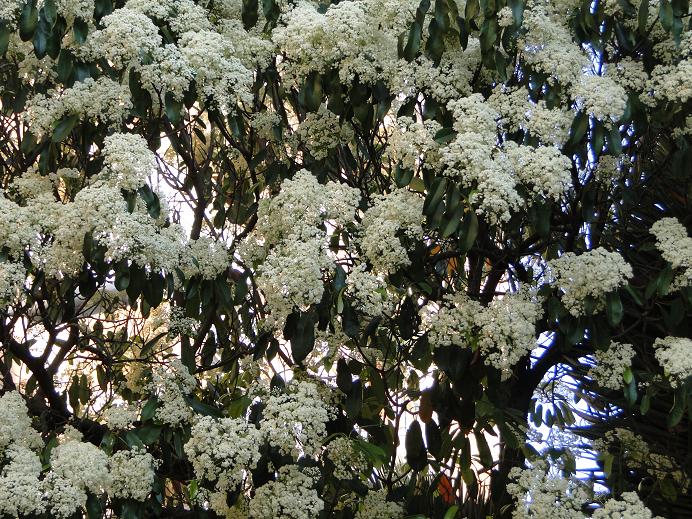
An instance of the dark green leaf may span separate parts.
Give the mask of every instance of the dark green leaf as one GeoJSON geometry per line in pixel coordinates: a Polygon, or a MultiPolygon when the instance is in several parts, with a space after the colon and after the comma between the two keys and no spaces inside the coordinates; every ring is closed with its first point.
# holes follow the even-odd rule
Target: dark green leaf
{"type": "Polygon", "coordinates": [[[76,115],[69,115],[54,124],[53,133],[51,137],[52,142],[57,143],[62,142],[70,133],[80,118],[76,115]]]}
{"type": "Polygon", "coordinates": [[[29,41],[33,36],[38,23],[38,12],[35,0],[30,0],[24,4],[21,11],[19,21],[19,32],[20,38],[24,41],[29,41]]]}
{"type": "Polygon", "coordinates": [[[292,356],[295,362],[300,363],[308,356],[314,347],[315,339],[314,329],[315,319],[314,315],[310,313],[300,313],[296,325],[294,332],[290,339],[292,356]]]}
{"type": "Polygon", "coordinates": [[[418,421],[414,420],[410,425],[406,433],[405,439],[406,457],[406,461],[413,471],[420,471],[424,469],[427,464],[427,458],[425,446],[423,440],[421,427],[418,421]]]}

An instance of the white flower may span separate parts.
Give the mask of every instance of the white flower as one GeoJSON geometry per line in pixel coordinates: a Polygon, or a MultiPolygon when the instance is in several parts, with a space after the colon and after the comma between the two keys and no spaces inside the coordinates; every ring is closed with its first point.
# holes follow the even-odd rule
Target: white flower
{"type": "Polygon", "coordinates": [[[108,492],[112,497],[130,499],[138,501],[145,501],[151,491],[155,478],[154,468],[157,464],[152,455],[141,449],[134,448],[133,450],[125,450],[114,453],[109,460],[111,480],[108,492]]]}
{"type": "Polygon", "coordinates": [[[136,190],[144,185],[149,174],[153,172],[155,167],[155,157],[153,152],[149,149],[145,140],[141,135],[116,133],[105,138],[103,152],[106,171],[116,185],[125,190],[136,190]]]}
{"type": "Polygon", "coordinates": [[[162,40],[157,27],[148,16],[130,8],[126,7],[115,10],[101,20],[104,28],[91,35],[88,41],[89,47],[93,53],[110,61],[115,68],[119,69],[126,68],[153,53],[161,45],[162,40]]]}
{"type": "Polygon", "coordinates": [[[632,359],[636,353],[631,344],[623,344],[612,341],[607,350],[603,351],[599,350],[595,352],[596,365],[590,370],[590,374],[601,387],[616,390],[620,389],[624,386],[623,373],[626,368],[631,367],[632,359]]]}
{"type": "Polygon", "coordinates": [[[288,465],[280,468],[278,480],[269,482],[257,489],[249,505],[249,517],[253,519],[279,518],[288,519],[311,519],[317,517],[324,508],[324,503],[314,488],[316,480],[319,475],[317,469],[305,468],[301,469],[295,465],[288,465]]]}
{"type": "Polygon", "coordinates": [[[626,492],[621,495],[621,499],[612,498],[607,500],[602,508],[597,509],[591,517],[601,519],[652,519],[653,515],[640,499],[638,495],[634,492],[626,492]]]}
{"type": "Polygon", "coordinates": [[[104,76],[96,80],[89,78],[61,91],[53,90],[48,91],[46,95],[38,94],[28,101],[25,116],[33,133],[38,137],[51,132],[53,124],[66,116],[75,115],[86,118],[94,122],[99,121],[114,126],[119,125],[132,108],[129,89],[126,85],[122,85],[104,76]]]}
{"type": "Polygon", "coordinates": [[[670,263],[673,269],[679,270],[679,273],[673,281],[671,285],[672,288],[683,287],[689,286],[692,282],[692,239],[688,235],[686,228],[676,218],[663,218],[654,223],[651,228],[651,232],[656,238],[656,247],[661,253],[663,258],[670,263]]]}
{"type": "Polygon", "coordinates": [[[18,262],[6,262],[0,262],[0,311],[8,306],[13,304],[17,301],[26,280],[26,270],[22,264],[18,262]]]}
{"type": "Polygon", "coordinates": [[[374,205],[365,212],[362,223],[363,231],[360,247],[365,256],[377,272],[387,273],[410,264],[407,250],[401,242],[401,236],[411,240],[421,239],[423,234],[421,223],[423,199],[418,195],[405,189],[396,189],[390,193],[378,196],[374,201],[374,205]]]}
{"type": "Polygon", "coordinates": [[[96,494],[102,493],[110,484],[110,478],[108,470],[108,456],[95,445],[70,438],[53,449],[51,453],[51,470],[57,475],[67,480],[76,488],[96,494]]]}
{"type": "MultiPolygon", "coordinates": [[[[42,493],[42,482],[38,480],[42,470],[42,466],[39,456],[27,448],[19,444],[13,444],[5,450],[4,457],[8,462],[2,469],[0,473],[0,515],[8,515],[16,518],[43,513],[45,506],[42,493]]],[[[0,430],[4,423],[0,420],[0,430]]]]}
{"type": "Polygon", "coordinates": [[[292,380],[286,387],[284,392],[274,392],[266,399],[266,405],[263,410],[263,419],[260,424],[260,429],[271,445],[278,447],[283,454],[290,454],[296,459],[303,455],[315,458],[321,453],[322,441],[327,437],[326,424],[333,415],[333,409],[329,398],[317,384],[312,382],[292,380]]]}
{"type": "Polygon", "coordinates": [[[305,119],[301,122],[296,131],[302,142],[304,142],[313,157],[318,160],[322,160],[328,156],[329,152],[340,144],[348,144],[353,138],[353,130],[346,120],[342,124],[337,116],[327,109],[326,105],[322,104],[317,111],[308,113],[305,119]]]}
{"type": "Polygon", "coordinates": [[[355,477],[360,477],[369,470],[369,463],[363,454],[355,448],[352,440],[344,436],[338,436],[327,444],[326,454],[329,459],[334,465],[334,477],[345,480],[355,477]]]}
{"type": "Polygon", "coordinates": [[[600,121],[606,122],[619,120],[622,116],[625,110],[627,103],[627,94],[624,88],[610,78],[605,76],[589,75],[582,75],[578,83],[573,88],[573,93],[580,107],[587,113],[600,121]]]}
{"type": "Polygon", "coordinates": [[[42,445],[40,434],[31,427],[31,419],[27,413],[27,408],[23,399],[19,393],[15,391],[9,391],[0,397],[0,454],[8,445],[13,444],[29,448],[36,448],[42,445]]]}
{"type": "Polygon", "coordinates": [[[232,44],[220,34],[213,31],[204,30],[184,33],[180,40],[180,51],[189,66],[195,73],[195,78],[200,94],[209,99],[215,106],[227,112],[234,112],[239,102],[248,104],[252,102],[252,95],[250,91],[252,84],[252,72],[246,68],[234,55],[234,50],[232,44]]]}
{"type": "Polygon", "coordinates": [[[401,519],[404,515],[404,507],[399,503],[387,500],[387,489],[376,490],[370,489],[360,504],[356,513],[355,519],[401,519]]]}
{"type": "Polygon", "coordinates": [[[670,336],[663,338],[659,338],[654,341],[655,355],[658,361],[668,375],[672,386],[676,387],[692,375],[692,340],[684,337],[677,337],[670,336]]]}
{"type": "Polygon", "coordinates": [[[53,517],[60,519],[69,519],[79,509],[85,506],[87,498],[87,494],[83,488],[75,484],[69,479],[65,478],[54,472],[50,471],[46,476],[44,483],[46,495],[46,508],[49,508],[53,517]]]}
{"type": "Polygon", "coordinates": [[[191,462],[197,478],[215,482],[217,491],[233,491],[242,480],[248,471],[255,468],[261,456],[259,449],[262,442],[262,434],[254,425],[246,423],[243,419],[202,417],[196,421],[192,427],[190,440],[186,443],[184,449],[191,462]]]}
{"type": "Polygon", "coordinates": [[[155,367],[152,373],[151,389],[155,392],[161,405],[156,411],[156,418],[175,427],[187,422],[192,418],[193,414],[184,397],[193,391],[197,385],[197,381],[179,359],[173,359],[169,364],[155,367]]]}
{"type": "Polygon", "coordinates": [[[495,298],[489,306],[476,313],[474,319],[480,331],[478,344],[486,362],[502,371],[505,377],[509,375],[511,368],[532,351],[536,346],[536,322],[542,315],[542,309],[537,300],[529,293],[524,291],[508,294],[500,298],[495,298]]]}
{"type": "Polygon", "coordinates": [[[507,485],[507,490],[518,502],[512,516],[515,519],[545,518],[562,519],[583,519],[582,504],[589,502],[589,496],[580,482],[549,473],[549,468],[546,462],[541,459],[533,463],[533,467],[524,469],[516,467],[511,470],[509,476],[512,482],[507,485]]]}
{"type": "Polygon", "coordinates": [[[113,404],[106,408],[104,412],[104,417],[107,424],[111,429],[118,430],[127,430],[137,419],[139,411],[137,407],[126,402],[123,405],[113,404]]]}
{"type": "Polygon", "coordinates": [[[594,312],[603,309],[606,295],[624,285],[633,274],[631,266],[627,264],[618,252],[610,252],[600,247],[579,255],[569,252],[558,258],[548,262],[550,270],[555,277],[557,284],[563,293],[562,298],[563,303],[570,313],[576,317],[583,315],[586,310],[584,304],[586,298],[592,298],[594,305],[594,312]]]}
{"type": "Polygon", "coordinates": [[[476,316],[481,313],[483,307],[477,302],[469,298],[462,292],[453,293],[446,295],[443,302],[438,306],[430,304],[423,308],[422,313],[424,327],[428,330],[428,338],[432,347],[456,345],[467,348],[475,331],[476,316]]]}

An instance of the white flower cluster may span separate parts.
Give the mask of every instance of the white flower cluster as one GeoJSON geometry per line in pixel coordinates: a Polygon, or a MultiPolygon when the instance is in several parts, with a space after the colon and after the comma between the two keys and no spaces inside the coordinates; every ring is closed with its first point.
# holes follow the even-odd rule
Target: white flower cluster
{"type": "Polygon", "coordinates": [[[542,315],[542,309],[536,298],[526,291],[507,294],[500,298],[495,298],[488,307],[483,308],[481,312],[475,314],[475,322],[479,329],[479,346],[485,362],[502,371],[505,377],[509,376],[512,367],[536,347],[536,322],[542,315]]]}
{"type": "Polygon", "coordinates": [[[421,56],[410,63],[400,60],[397,71],[398,77],[394,78],[392,88],[401,91],[414,93],[418,90],[431,96],[440,103],[445,103],[472,94],[471,84],[475,73],[481,61],[480,46],[478,40],[470,37],[466,51],[457,46],[446,49],[438,66],[426,56],[421,56]]]}
{"type": "Polygon", "coordinates": [[[26,405],[20,394],[15,391],[9,391],[0,397],[0,456],[5,448],[12,444],[27,448],[38,448],[42,443],[40,435],[32,428],[26,405]]]}
{"type": "Polygon", "coordinates": [[[156,411],[156,419],[175,427],[187,422],[192,418],[193,414],[191,409],[185,400],[184,396],[188,395],[196,388],[197,382],[195,378],[182,363],[179,359],[173,359],[168,364],[155,367],[152,374],[151,390],[155,392],[161,405],[156,411]]]}
{"type": "Polygon", "coordinates": [[[592,299],[594,304],[594,312],[603,309],[606,295],[624,285],[633,274],[631,266],[627,264],[620,254],[616,252],[610,252],[600,247],[578,255],[571,252],[548,262],[550,270],[563,294],[562,302],[571,314],[576,317],[584,314],[585,310],[584,302],[586,298],[592,299]]]}
{"type": "Polygon", "coordinates": [[[42,470],[42,466],[39,456],[26,447],[18,444],[13,444],[4,452],[4,457],[9,462],[5,465],[0,473],[0,516],[10,516],[16,518],[28,516],[35,513],[39,514],[45,511],[42,483],[39,479],[42,470]]]}
{"type": "Polygon", "coordinates": [[[386,315],[391,315],[394,310],[396,302],[395,296],[387,291],[387,285],[382,276],[368,271],[366,264],[363,263],[353,268],[348,274],[346,282],[346,291],[348,295],[352,297],[356,307],[365,314],[372,317],[386,315]]]}
{"type": "Polygon", "coordinates": [[[378,31],[373,31],[369,23],[369,9],[374,8],[377,2],[355,1],[330,5],[325,13],[318,12],[316,5],[306,1],[301,1],[288,13],[283,17],[283,24],[273,31],[272,38],[275,44],[287,58],[282,68],[288,76],[296,81],[307,76],[312,71],[323,72],[333,67],[338,69],[341,81],[350,84],[356,76],[363,82],[374,82],[380,79],[386,80],[392,78],[397,64],[396,43],[396,33],[390,32],[386,26],[380,26],[378,31]]]}
{"type": "Polygon", "coordinates": [[[194,71],[183,57],[179,48],[174,43],[155,48],[152,54],[151,63],[147,62],[141,63],[136,67],[140,75],[142,85],[151,95],[153,100],[165,99],[166,94],[170,94],[174,100],[181,100],[194,77],[194,71]]]}
{"type": "Polygon", "coordinates": [[[69,436],[65,441],[53,449],[51,455],[51,470],[74,487],[84,492],[88,491],[97,495],[102,493],[110,486],[110,477],[108,467],[108,456],[96,446],[90,443],[80,441],[79,436],[69,436]]]}
{"type": "Polygon", "coordinates": [[[259,450],[262,435],[259,429],[240,418],[223,418],[201,417],[193,424],[190,439],[185,445],[185,452],[192,463],[195,474],[198,479],[204,479],[215,483],[215,490],[219,492],[234,491],[240,485],[248,470],[255,468],[261,456],[259,450]]]}
{"type": "Polygon", "coordinates": [[[56,11],[65,18],[68,22],[72,22],[75,18],[90,19],[92,14],[94,11],[94,0],[55,0],[56,11]]]}
{"type": "Polygon", "coordinates": [[[280,477],[275,481],[271,481],[257,489],[249,505],[249,517],[253,519],[279,518],[292,519],[311,519],[319,516],[324,507],[324,502],[314,487],[319,476],[319,470],[312,468],[300,468],[295,465],[288,465],[280,468],[278,472],[280,477]]]}
{"type": "Polygon", "coordinates": [[[623,373],[627,368],[631,367],[632,360],[636,353],[631,344],[625,344],[616,342],[612,342],[606,351],[599,350],[595,352],[596,365],[590,369],[590,374],[601,387],[616,390],[621,389],[624,385],[623,373]]]}
{"type": "Polygon", "coordinates": [[[106,173],[117,186],[125,190],[136,190],[144,185],[148,176],[155,169],[155,155],[148,147],[144,138],[136,134],[115,133],[105,138],[103,152],[106,173]]]}
{"type": "Polygon", "coordinates": [[[211,24],[208,18],[208,13],[201,5],[197,5],[193,0],[127,0],[126,7],[143,13],[154,19],[162,20],[166,22],[174,33],[181,35],[187,32],[204,31],[211,29],[211,24]]]}
{"type": "Polygon", "coordinates": [[[627,103],[627,94],[624,88],[608,76],[588,75],[583,75],[573,89],[573,94],[577,101],[578,106],[591,116],[600,121],[607,122],[615,122],[621,118],[625,110],[627,103]]]}
{"type": "Polygon", "coordinates": [[[89,37],[88,44],[93,58],[105,58],[117,69],[127,68],[138,63],[149,55],[153,54],[155,50],[161,46],[162,40],[157,27],[149,17],[139,11],[124,7],[113,11],[102,19],[103,29],[97,31],[89,37]]]}
{"type": "Polygon", "coordinates": [[[421,310],[423,327],[428,330],[428,338],[432,347],[456,345],[464,347],[469,347],[476,330],[475,326],[476,316],[482,312],[483,308],[479,303],[467,297],[464,291],[446,295],[443,302],[440,306],[429,304],[421,310]]]}
{"type": "Polygon", "coordinates": [[[339,436],[330,441],[326,448],[326,455],[330,459],[334,466],[334,476],[338,479],[347,480],[356,477],[361,477],[362,474],[367,474],[370,466],[364,455],[354,447],[353,441],[347,437],[343,436],[339,436]]]}
{"type": "Polygon", "coordinates": [[[245,67],[234,55],[234,49],[230,41],[217,32],[205,30],[203,31],[187,32],[181,36],[180,49],[184,58],[195,73],[195,78],[200,94],[210,99],[212,103],[220,109],[229,112],[234,112],[239,102],[248,104],[252,102],[251,88],[253,79],[252,72],[245,67]]]}
{"type": "Polygon", "coordinates": [[[387,500],[387,493],[386,489],[374,490],[370,489],[358,507],[356,514],[355,519],[401,519],[404,515],[404,509],[402,505],[396,502],[387,500]]]}
{"type": "Polygon", "coordinates": [[[534,461],[532,467],[524,469],[516,467],[511,470],[509,476],[512,482],[507,485],[507,491],[519,502],[512,515],[514,519],[545,518],[550,517],[556,519],[583,519],[582,504],[589,502],[589,494],[578,481],[551,474],[547,463],[542,460],[534,461]]]}
{"type": "Polygon", "coordinates": [[[24,3],[23,1],[19,0],[8,0],[0,4],[0,20],[4,22],[9,29],[14,29],[16,23],[19,15],[20,9],[24,3]]]}
{"type": "Polygon", "coordinates": [[[301,170],[292,179],[283,181],[280,194],[261,201],[258,210],[258,221],[253,235],[242,245],[240,253],[244,259],[257,264],[257,284],[265,296],[269,310],[271,323],[281,323],[296,307],[304,309],[321,300],[324,289],[323,272],[334,268],[333,260],[327,255],[329,240],[325,226],[326,222],[334,226],[345,225],[353,221],[360,198],[358,190],[333,182],[321,185],[309,171],[301,170]]]}
{"type": "Polygon", "coordinates": [[[138,406],[125,402],[124,404],[112,404],[104,410],[104,419],[109,428],[116,430],[125,430],[130,428],[137,419],[139,412],[138,406]]]}
{"type": "Polygon", "coordinates": [[[591,517],[598,519],[653,519],[653,514],[644,504],[640,499],[636,492],[626,492],[621,495],[621,499],[612,498],[607,500],[602,507],[596,510],[591,517]]]}
{"type": "MultiPolygon", "coordinates": [[[[655,101],[667,101],[682,104],[687,102],[692,96],[692,88],[689,83],[692,78],[692,58],[688,58],[673,65],[658,65],[652,72],[651,78],[648,87],[655,101]]],[[[642,100],[646,102],[645,96],[642,100]]]]}
{"type": "Polygon", "coordinates": [[[330,111],[323,103],[319,108],[317,112],[310,112],[297,128],[296,132],[301,141],[305,144],[311,155],[317,160],[321,160],[327,157],[330,151],[339,145],[350,143],[353,138],[353,130],[347,121],[340,122],[338,116],[330,111]]]}
{"type": "Polygon", "coordinates": [[[423,199],[416,193],[403,189],[395,189],[391,193],[378,196],[371,207],[365,212],[362,222],[362,238],[360,242],[360,247],[364,255],[373,266],[375,271],[386,273],[410,264],[407,249],[402,245],[401,238],[404,237],[411,241],[421,239],[424,233],[421,227],[423,199]]]}
{"type": "Polygon", "coordinates": [[[333,416],[334,411],[327,388],[321,388],[314,382],[292,380],[287,385],[284,392],[274,391],[266,400],[260,429],[271,445],[276,447],[284,454],[290,454],[296,459],[303,455],[309,457],[316,458],[321,451],[323,440],[327,437],[326,424],[333,416]]]}
{"type": "Polygon", "coordinates": [[[8,306],[14,304],[17,300],[26,280],[26,271],[22,264],[18,262],[5,261],[0,263],[0,310],[4,310],[8,306]]]}
{"type": "Polygon", "coordinates": [[[669,336],[668,337],[656,339],[654,343],[655,353],[656,358],[665,371],[669,378],[671,385],[675,387],[684,382],[688,377],[692,376],[692,342],[689,338],[669,336]]]}
{"type": "Polygon", "coordinates": [[[535,324],[542,314],[542,310],[538,301],[526,290],[495,298],[487,308],[469,298],[462,292],[447,295],[440,306],[429,304],[422,311],[423,325],[427,330],[429,343],[434,347],[455,345],[466,348],[480,349],[486,363],[502,371],[504,376],[508,376],[510,368],[536,346],[535,324]]]}
{"type": "Polygon", "coordinates": [[[430,164],[435,162],[436,152],[439,146],[434,140],[434,136],[440,125],[435,121],[418,122],[408,117],[398,117],[395,125],[392,125],[391,132],[387,140],[387,147],[384,154],[395,164],[400,163],[402,168],[416,171],[423,162],[430,164]]]}
{"type": "Polygon", "coordinates": [[[543,197],[557,201],[562,199],[567,189],[571,184],[571,160],[559,150],[552,146],[540,146],[536,148],[529,146],[516,145],[508,142],[505,148],[508,158],[519,180],[526,186],[530,186],[534,193],[543,197]]]}
{"type": "Polygon", "coordinates": [[[663,258],[671,264],[672,268],[678,270],[678,273],[671,284],[671,288],[683,288],[692,284],[692,239],[688,235],[686,228],[676,218],[663,218],[654,223],[651,228],[651,232],[656,238],[656,247],[660,251],[663,258]]]}
{"type": "Polygon", "coordinates": [[[642,92],[646,87],[649,80],[649,76],[644,68],[643,63],[636,61],[629,57],[625,57],[619,61],[614,65],[613,69],[608,71],[615,81],[626,90],[638,93],[642,92]]]}
{"type": "Polygon", "coordinates": [[[154,470],[157,464],[152,455],[141,448],[134,448],[130,450],[124,450],[114,453],[109,459],[110,473],[110,485],[108,489],[109,495],[116,498],[133,499],[137,501],[145,501],[151,491],[154,481],[155,474],[154,470]]]}
{"type": "Polygon", "coordinates": [[[94,122],[100,122],[116,127],[127,115],[132,107],[128,85],[122,85],[106,77],[101,77],[96,80],[89,78],[61,91],[51,90],[45,95],[39,93],[27,102],[26,118],[32,132],[39,137],[52,131],[53,125],[66,116],[76,115],[94,122]]]}
{"type": "Polygon", "coordinates": [[[646,441],[640,436],[628,429],[620,428],[615,428],[593,442],[593,449],[598,453],[618,452],[621,459],[627,467],[648,473],[651,477],[657,480],[662,480],[668,477],[672,478],[679,486],[686,487],[689,480],[674,458],[660,453],[652,452],[646,441]]]}
{"type": "MultiPolygon", "coordinates": [[[[537,7],[524,11],[523,27],[528,31],[519,42],[523,60],[532,68],[549,76],[550,81],[557,81],[564,85],[569,85],[577,82],[583,75],[583,70],[590,64],[584,53],[573,40],[571,32],[564,24],[565,17],[548,12],[541,7],[537,7]]],[[[546,7],[557,7],[549,3],[546,7]]]]}
{"type": "Polygon", "coordinates": [[[529,133],[533,136],[539,138],[541,142],[561,148],[569,138],[569,132],[574,116],[573,110],[567,107],[557,106],[553,108],[548,108],[544,100],[539,100],[536,104],[530,100],[528,90],[524,88],[517,88],[511,89],[499,85],[487,101],[501,114],[501,123],[512,131],[522,130],[529,133]]]}

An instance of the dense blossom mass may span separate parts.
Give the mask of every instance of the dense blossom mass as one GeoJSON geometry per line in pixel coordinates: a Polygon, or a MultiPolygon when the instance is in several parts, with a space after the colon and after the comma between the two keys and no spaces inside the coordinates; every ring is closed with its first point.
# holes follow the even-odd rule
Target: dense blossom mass
{"type": "Polygon", "coordinates": [[[564,518],[692,517],[692,469],[689,456],[692,391],[692,211],[692,19],[688,0],[292,0],[5,0],[0,3],[0,519],[193,517],[237,519],[564,518]]]}

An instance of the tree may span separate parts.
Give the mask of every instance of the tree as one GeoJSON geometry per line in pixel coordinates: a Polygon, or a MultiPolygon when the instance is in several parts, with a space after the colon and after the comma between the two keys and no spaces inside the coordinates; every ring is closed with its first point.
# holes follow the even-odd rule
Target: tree
{"type": "Polygon", "coordinates": [[[0,515],[10,517],[340,517],[545,517],[556,512],[565,517],[685,517],[690,511],[691,282],[692,278],[690,102],[692,31],[687,0],[539,1],[465,0],[298,2],[211,0],[9,0],[0,7],[0,373],[0,515]],[[590,479],[610,490],[605,496],[576,476],[576,459],[592,452],[598,464],[590,479]],[[542,424],[559,434],[538,452],[531,441],[542,424]],[[583,452],[564,437],[569,430],[592,441],[583,452]]]}

